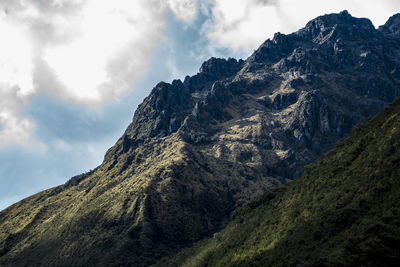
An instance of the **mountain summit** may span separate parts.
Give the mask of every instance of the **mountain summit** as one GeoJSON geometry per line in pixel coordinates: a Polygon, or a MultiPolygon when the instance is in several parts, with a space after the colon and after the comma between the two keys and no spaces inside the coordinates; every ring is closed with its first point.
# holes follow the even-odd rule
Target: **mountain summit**
{"type": "Polygon", "coordinates": [[[387,34],[394,35],[395,37],[399,37],[400,35],[400,14],[396,14],[389,19],[386,24],[380,27],[380,28],[378,29],[387,34]]]}
{"type": "Polygon", "coordinates": [[[369,20],[356,18],[345,12],[318,17],[310,22],[302,29],[289,35],[277,33],[274,38],[266,41],[246,60],[212,58],[203,63],[198,74],[168,83],[160,82],[137,109],[131,123],[123,135],[106,154],[103,163],[93,171],[74,177],[64,185],[44,191],[19,202],[0,213],[0,265],[14,266],[35,265],[64,265],[68,266],[93,265],[124,265],[147,266],[220,229],[228,219],[231,212],[254,196],[300,175],[304,167],[334,147],[336,141],[346,135],[357,122],[364,118],[375,114],[400,94],[400,38],[398,34],[398,15],[376,30],[369,20]]]}

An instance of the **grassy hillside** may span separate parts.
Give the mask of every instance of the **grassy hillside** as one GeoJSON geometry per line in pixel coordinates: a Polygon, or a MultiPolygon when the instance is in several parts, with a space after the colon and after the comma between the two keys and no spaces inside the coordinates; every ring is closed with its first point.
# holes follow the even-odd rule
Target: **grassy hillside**
{"type": "Polygon", "coordinates": [[[400,266],[400,101],[399,99],[375,117],[355,128],[349,136],[340,142],[334,150],[315,163],[307,167],[303,175],[297,180],[267,193],[251,202],[234,214],[233,219],[225,229],[211,237],[182,252],[174,260],[165,261],[160,265],[181,266],[400,266]]]}

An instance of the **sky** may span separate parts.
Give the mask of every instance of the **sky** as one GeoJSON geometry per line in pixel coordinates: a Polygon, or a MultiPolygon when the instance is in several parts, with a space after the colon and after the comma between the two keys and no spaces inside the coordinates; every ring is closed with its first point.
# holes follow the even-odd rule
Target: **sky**
{"type": "Polygon", "coordinates": [[[116,142],[132,119],[135,109],[159,81],[169,82],[197,73],[201,63],[211,57],[225,57],[246,58],[265,40],[272,37],[275,32],[290,33],[302,27],[311,19],[320,15],[347,10],[355,17],[368,17],[376,27],[385,23],[390,16],[400,11],[400,1],[396,0],[246,0],[28,0],[0,0],[0,137],[0,210],[30,195],[65,182],[71,177],[94,168],[100,164],[107,149],[116,142]]]}

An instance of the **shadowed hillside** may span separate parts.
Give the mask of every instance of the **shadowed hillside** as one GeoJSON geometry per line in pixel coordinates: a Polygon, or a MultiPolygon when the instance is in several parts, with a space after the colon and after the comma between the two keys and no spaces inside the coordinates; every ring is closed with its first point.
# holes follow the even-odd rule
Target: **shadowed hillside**
{"type": "Polygon", "coordinates": [[[270,191],[250,202],[234,214],[232,220],[224,230],[184,251],[173,260],[164,262],[161,266],[320,266],[400,266],[400,98],[378,115],[356,127],[349,136],[339,142],[336,149],[305,169],[304,174],[298,179],[284,186],[270,191]]]}

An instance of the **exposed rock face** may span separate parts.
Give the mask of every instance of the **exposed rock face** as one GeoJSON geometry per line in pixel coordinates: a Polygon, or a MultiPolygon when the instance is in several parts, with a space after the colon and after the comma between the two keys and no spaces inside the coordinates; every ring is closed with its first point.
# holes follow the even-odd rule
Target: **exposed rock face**
{"type": "Polygon", "coordinates": [[[389,266],[400,266],[400,205],[400,97],[377,115],[354,127],[350,134],[339,142],[334,149],[312,164],[308,165],[302,176],[295,181],[280,187],[269,190],[261,196],[254,199],[234,212],[231,222],[220,232],[214,233],[212,238],[208,238],[199,242],[192,247],[184,250],[174,257],[160,261],[157,266],[167,267],[188,266],[389,266]]]}
{"type": "Polygon", "coordinates": [[[400,14],[396,14],[390,18],[385,25],[382,26],[378,29],[386,34],[388,34],[393,35],[398,37],[399,35],[400,37],[400,14]]]}
{"type": "Polygon", "coordinates": [[[50,189],[23,201],[0,213],[0,264],[17,265],[41,263],[76,265],[95,264],[99,265],[120,264],[147,265],[219,229],[234,208],[268,188],[299,176],[305,165],[313,161],[327,151],[361,119],[374,114],[400,94],[400,61],[399,56],[400,42],[395,25],[396,19],[377,31],[368,19],[354,18],[346,12],[316,18],[299,31],[289,35],[278,34],[264,43],[245,61],[217,59],[213,58],[203,63],[198,74],[172,83],[159,83],[137,109],[132,122],[118,142],[106,154],[103,164],[93,172],[75,179],[66,186],[50,189]]]}

